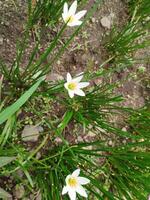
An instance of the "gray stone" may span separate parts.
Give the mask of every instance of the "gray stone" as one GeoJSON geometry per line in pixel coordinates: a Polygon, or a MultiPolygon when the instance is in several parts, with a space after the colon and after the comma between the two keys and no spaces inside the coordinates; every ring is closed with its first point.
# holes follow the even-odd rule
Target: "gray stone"
{"type": "Polygon", "coordinates": [[[105,16],[105,18],[104,16],[101,20],[101,25],[106,28],[110,29],[111,27],[111,22],[110,18],[105,16]]]}
{"type": "Polygon", "coordinates": [[[14,196],[18,199],[22,199],[25,193],[25,190],[23,185],[16,185],[15,188],[14,192],[14,196]]]}
{"type": "Polygon", "coordinates": [[[22,133],[22,140],[25,142],[36,142],[38,139],[39,135],[39,131],[38,126],[28,125],[26,125],[23,130],[22,133]]]}
{"type": "Polygon", "coordinates": [[[4,40],[1,36],[0,39],[0,45],[3,45],[4,40]]]}

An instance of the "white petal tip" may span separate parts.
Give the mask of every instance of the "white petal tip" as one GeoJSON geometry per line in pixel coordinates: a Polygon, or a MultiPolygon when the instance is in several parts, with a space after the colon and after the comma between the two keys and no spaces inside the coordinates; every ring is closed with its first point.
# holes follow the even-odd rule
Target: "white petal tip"
{"type": "Polygon", "coordinates": [[[80,169],[76,169],[72,174],[72,176],[79,176],[80,172],[80,169]]]}

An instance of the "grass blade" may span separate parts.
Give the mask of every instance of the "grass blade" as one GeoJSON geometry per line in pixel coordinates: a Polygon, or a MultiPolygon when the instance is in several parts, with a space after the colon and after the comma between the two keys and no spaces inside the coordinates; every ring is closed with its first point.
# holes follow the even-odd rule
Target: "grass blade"
{"type": "Polygon", "coordinates": [[[0,157],[0,167],[2,167],[6,165],[16,159],[14,158],[16,157],[0,157]]]}
{"type": "Polygon", "coordinates": [[[43,77],[41,77],[34,85],[19,98],[15,103],[8,107],[0,113],[0,124],[2,124],[4,122],[17,111],[18,111],[20,107],[22,107],[23,104],[28,100],[38,87],[43,80],[43,77]]]}

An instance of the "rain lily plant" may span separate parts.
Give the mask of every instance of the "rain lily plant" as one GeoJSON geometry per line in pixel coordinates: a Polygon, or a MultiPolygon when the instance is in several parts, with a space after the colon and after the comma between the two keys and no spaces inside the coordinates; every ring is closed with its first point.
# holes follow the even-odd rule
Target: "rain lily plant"
{"type": "Polygon", "coordinates": [[[77,7],[77,1],[74,1],[70,8],[68,8],[68,4],[66,2],[64,5],[63,12],[62,16],[65,23],[67,23],[67,25],[72,27],[73,26],[78,26],[82,24],[82,21],[80,19],[85,15],[87,11],[85,10],[79,11],[81,12],[76,13],[77,7]]]}
{"type": "Polygon", "coordinates": [[[79,175],[80,173],[80,169],[76,169],[72,174],[67,176],[65,182],[66,180],[66,186],[63,187],[62,194],[63,195],[67,193],[68,193],[69,196],[71,200],[76,200],[76,193],[77,193],[86,198],[87,198],[88,195],[87,194],[85,190],[82,186],[82,185],[86,185],[86,184],[90,183],[90,180],[84,177],[80,177],[79,175]]]}
{"type": "Polygon", "coordinates": [[[69,93],[70,98],[73,98],[75,94],[81,96],[85,96],[85,93],[80,89],[87,87],[89,84],[89,82],[80,82],[83,77],[83,75],[81,75],[75,78],[72,78],[71,74],[69,73],[67,73],[67,81],[64,85],[64,86],[68,91],[68,95],[69,93]]]}

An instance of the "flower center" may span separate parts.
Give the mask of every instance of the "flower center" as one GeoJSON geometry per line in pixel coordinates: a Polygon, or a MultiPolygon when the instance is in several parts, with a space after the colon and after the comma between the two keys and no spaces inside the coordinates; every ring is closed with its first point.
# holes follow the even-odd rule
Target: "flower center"
{"type": "Polygon", "coordinates": [[[77,86],[77,84],[75,83],[70,83],[69,85],[68,83],[68,88],[71,90],[75,90],[77,86]]]}
{"type": "Polygon", "coordinates": [[[70,187],[76,187],[78,183],[76,178],[72,177],[70,179],[69,177],[68,184],[70,187]]]}
{"type": "Polygon", "coordinates": [[[72,23],[74,20],[74,16],[68,16],[66,19],[66,23],[72,23]]]}

